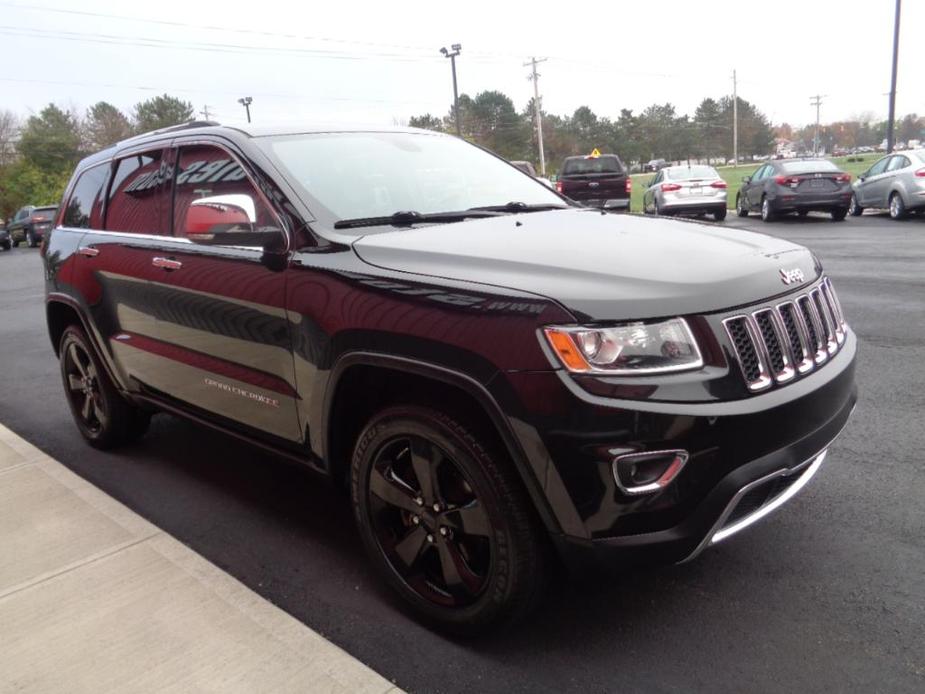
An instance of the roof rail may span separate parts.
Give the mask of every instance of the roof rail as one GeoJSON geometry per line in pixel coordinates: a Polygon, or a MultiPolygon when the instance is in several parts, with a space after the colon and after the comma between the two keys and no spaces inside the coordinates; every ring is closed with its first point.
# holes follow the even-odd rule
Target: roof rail
{"type": "Polygon", "coordinates": [[[123,140],[118,143],[120,145],[134,141],[148,136],[186,130],[191,129],[217,126],[221,125],[220,122],[207,120],[196,120],[162,128],[132,136],[123,140]]]}

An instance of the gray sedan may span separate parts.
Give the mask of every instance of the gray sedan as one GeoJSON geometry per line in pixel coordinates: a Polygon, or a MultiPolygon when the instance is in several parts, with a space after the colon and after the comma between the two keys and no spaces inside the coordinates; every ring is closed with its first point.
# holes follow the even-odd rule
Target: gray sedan
{"type": "Polygon", "coordinates": [[[925,213],[925,149],[894,153],[881,158],[855,181],[852,186],[853,190],[849,211],[854,216],[860,216],[866,208],[888,209],[893,219],[901,219],[914,209],[925,213]]]}
{"type": "Polygon", "coordinates": [[[692,165],[688,166],[672,166],[661,169],[651,181],[643,196],[643,211],[647,214],[665,215],[684,214],[694,215],[711,214],[718,221],[725,219],[727,210],[727,197],[726,184],[713,167],[704,165],[692,165]]]}

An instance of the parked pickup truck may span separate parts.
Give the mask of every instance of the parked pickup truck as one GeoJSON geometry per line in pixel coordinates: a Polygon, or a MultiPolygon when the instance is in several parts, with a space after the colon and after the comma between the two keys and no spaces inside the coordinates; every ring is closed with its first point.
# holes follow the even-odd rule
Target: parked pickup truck
{"type": "Polygon", "coordinates": [[[616,154],[593,154],[586,156],[575,156],[566,158],[561,168],[556,184],[557,191],[563,195],[586,206],[630,211],[630,199],[632,183],[625,166],[616,154]]]}

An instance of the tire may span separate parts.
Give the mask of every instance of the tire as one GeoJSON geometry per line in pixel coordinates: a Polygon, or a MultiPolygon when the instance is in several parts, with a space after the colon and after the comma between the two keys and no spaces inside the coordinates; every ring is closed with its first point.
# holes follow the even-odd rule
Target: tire
{"type": "Polygon", "coordinates": [[[658,199],[657,197],[653,199],[653,214],[657,216],[661,216],[663,214],[659,205],[658,199]]]}
{"type": "Polygon", "coordinates": [[[13,240],[11,241],[12,247],[17,248],[19,245],[20,241],[18,240],[13,240]]]}
{"type": "Polygon", "coordinates": [[[895,220],[900,220],[906,217],[907,213],[905,204],[900,193],[894,192],[890,195],[889,202],[889,209],[890,217],[895,220]]]}
{"type": "Polygon", "coordinates": [[[37,247],[38,245],[33,234],[31,230],[26,232],[26,242],[28,247],[33,248],[37,247]]]}
{"type": "Polygon", "coordinates": [[[857,217],[862,215],[864,210],[858,203],[857,199],[856,194],[852,194],[848,209],[851,216],[857,217]]]}
{"type": "Polygon", "coordinates": [[[0,244],[0,248],[1,248],[5,251],[10,251],[12,246],[10,241],[8,240],[1,243],[0,244]]]}
{"type": "Polygon", "coordinates": [[[831,216],[833,221],[839,222],[844,220],[848,213],[848,208],[836,208],[831,211],[831,216]]]}
{"type": "Polygon", "coordinates": [[[366,551],[379,573],[419,618],[437,627],[458,634],[474,634],[496,625],[509,624],[529,613],[541,597],[546,579],[545,546],[536,518],[517,477],[504,455],[488,446],[467,425],[430,407],[404,406],[385,409],[373,417],[358,438],[351,465],[351,493],[356,520],[366,551]]]}
{"type": "Polygon", "coordinates": [[[721,209],[717,209],[713,214],[714,220],[718,222],[725,220],[728,211],[724,208],[721,209]]]}
{"type": "Polygon", "coordinates": [[[761,210],[761,217],[762,221],[766,223],[773,222],[775,218],[775,214],[771,208],[770,202],[766,197],[762,197],[761,210]]]}
{"type": "Polygon", "coordinates": [[[150,415],[131,404],[120,395],[99,360],[84,333],[79,327],[73,325],[66,328],[59,344],[59,357],[62,379],[66,397],[76,424],[81,434],[91,446],[105,450],[137,440],[147,431],[150,415]]]}
{"type": "Polygon", "coordinates": [[[736,209],[738,216],[744,218],[749,216],[749,212],[745,198],[740,192],[736,198],[736,209]]]}

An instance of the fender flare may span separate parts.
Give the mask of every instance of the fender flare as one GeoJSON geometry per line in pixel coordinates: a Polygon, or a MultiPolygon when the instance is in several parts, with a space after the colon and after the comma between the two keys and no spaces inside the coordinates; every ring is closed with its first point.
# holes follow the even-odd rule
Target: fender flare
{"type": "Polygon", "coordinates": [[[463,373],[436,364],[394,355],[367,351],[353,351],[341,355],[332,366],[323,398],[322,421],[324,448],[322,456],[326,458],[331,436],[330,417],[340,378],[350,367],[363,365],[408,373],[440,382],[457,388],[473,398],[487,416],[499,435],[531,500],[545,527],[551,534],[561,534],[564,528],[570,534],[585,535],[584,530],[574,510],[563,513],[563,509],[554,509],[508,419],[491,393],[478,381],[463,373]]]}

